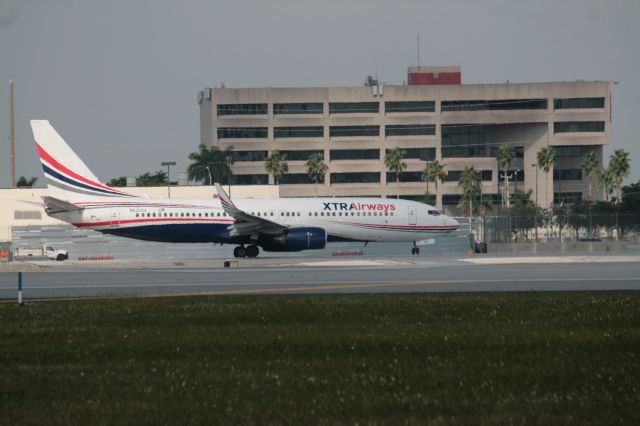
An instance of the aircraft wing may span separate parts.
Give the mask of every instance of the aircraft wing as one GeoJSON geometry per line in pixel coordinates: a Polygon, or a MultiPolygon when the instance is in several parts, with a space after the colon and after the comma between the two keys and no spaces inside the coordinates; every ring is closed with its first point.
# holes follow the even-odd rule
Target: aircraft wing
{"type": "Polygon", "coordinates": [[[48,196],[44,196],[43,199],[45,204],[45,208],[48,214],[65,212],[78,211],[82,210],[82,207],[77,206],[74,204],[52,197],[48,196]]]}
{"type": "Polygon", "coordinates": [[[230,232],[230,236],[236,236],[253,234],[257,233],[276,234],[281,232],[288,227],[265,218],[252,215],[236,207],[235,205],[219,183],[215,183],[216,190],[218,194],[222,207],[227,214],[237,221],[227,228],[230,232]]]}

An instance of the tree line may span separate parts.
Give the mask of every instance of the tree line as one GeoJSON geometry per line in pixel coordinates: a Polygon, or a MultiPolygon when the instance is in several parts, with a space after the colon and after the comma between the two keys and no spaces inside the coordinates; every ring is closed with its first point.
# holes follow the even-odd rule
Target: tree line
{"type": "MultiPolygon", "coordinates": [[[[612,222],[607,218],[613,211],[618,213],[617,227],[621,227],[620,214],[639,213],[636,203],[640,192],[639,183],[623,188],[623,181],[630,173],[630,155],[622,149],[616,150],[610,157],[607,167],[599,164],[595,152],[591,151],[582,157],[580,167],[588,182],[588,196],[586,200],[578,200],[553,209],[553,200],[549,200],[549,191],[545,191],[544,203],[542,207],[531,200],[532,190],[510,193],[509,174],[514,167],[516,154],[514,146],[503,144],[498,147],[496,157],[498,168],[502,173],[503,184],[499,196],[500,214],[520,218],[516,230],[528,230],[542,226],[570,226],[575,228],[584,225],[585,209],[589,210],[591,226],[603,226],[612,222]],[[595,202],[593,198],[594,187],[603,191],[604,201],[595,202]],[[593,217],[601,218],[598,223],[593,223],[593,217]]],[[[225,149],[200,145],[197,151],[190,154],[189,158],[192,162],[187,169],[190,181],[209,183],[218,182],[228,184],[232,181],[233,145],[225,149]]],[[[458,184],[461,194],[458,206],[463,214],[471,218],[477,215],[483,216],[493,210],[493,194],[482,194],[481,173],[472,166],[465,166],[459,175],[458,184]]],[[[426,162],[421,174],[426,185],[425,202],[435,204],[440,192],[439,186],[448,174],[446,164],[435,160],[426,162]],[[435,194],[430,193],[430,184],[434,184],[435,194]]],[[[400,197],[400,176],[407,169],[406,152],[397,146],[386,153],[384,161],[387,170],[395,175],[396,198],[400,197]]],[[[272,176],[276,185],[289,171],[287,155],[274,149],[264,160],[265,171],[272,176]]],[[[311,182],[315,183],[315,194],[318,195],[318,185],[323,182],[328,169],[322,153],[313,153],[306,160],[306,172],[311,182]]],[[[552,172],[556,159],[556,152],[553,146],[546,146],[537,151],[535,167],[543,173],[548,187],[552,186],[552,172]]],[[[167,184],[167,174],[162,171],[144,173],[137,178],[137,186],[159,186],[167,184]]],[[[126,186],[126,177],[119,177],[108,182],[112,186],[126,186]]]]}

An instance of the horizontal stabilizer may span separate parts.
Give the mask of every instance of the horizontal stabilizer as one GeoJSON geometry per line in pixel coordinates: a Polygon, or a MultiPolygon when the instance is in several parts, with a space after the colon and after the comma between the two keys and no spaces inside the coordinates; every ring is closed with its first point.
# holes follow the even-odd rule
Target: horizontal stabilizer
{"type": "Polygon", "coordinates": [[[48,214],[55,213],[68,212],[77,211],[81,211],[83,208],[71,203],[49,196],[43,197],[45,208],[48,214]]]}

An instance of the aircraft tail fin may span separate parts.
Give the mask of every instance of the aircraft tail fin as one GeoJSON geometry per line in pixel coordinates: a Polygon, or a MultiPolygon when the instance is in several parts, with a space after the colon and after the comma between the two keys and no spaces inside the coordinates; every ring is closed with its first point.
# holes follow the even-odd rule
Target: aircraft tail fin
{"type": "Polygon", "coordinates": [[[72,202],[94,197],[131,197],[131,195],[104,185],[99,180],[56,131],[48,120],[31,120],[31,125],[49,191],[49,195],[63,201],[72,202]]]}

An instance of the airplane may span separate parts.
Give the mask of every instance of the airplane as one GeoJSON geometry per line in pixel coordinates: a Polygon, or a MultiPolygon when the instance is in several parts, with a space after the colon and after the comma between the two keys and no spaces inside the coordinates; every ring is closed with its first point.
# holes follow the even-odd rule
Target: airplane
{"type": "Polygon", "coordinates": [[[324,248],[328,242],[341,241],[370,242],[413,242],[412,255],[420,254],[417,242],[456,231],[460,227],[458,222],[429,205],[408,200],[352,197],[344,198],[319,198],[231,199],[219,183],[214,184],[219,197],[208,199],[151,199],[133,195],[101,183],[47,120],[32,120],[31,125],[48,188],[48,196],[43,197],[46,213],[50,216],[71,224],[76,227],[134,239],[176,243],[215,243],[236,245],[233,251],[235,257],[257,257],[261,249],[271,252],[291,252],[324,248]]]}

